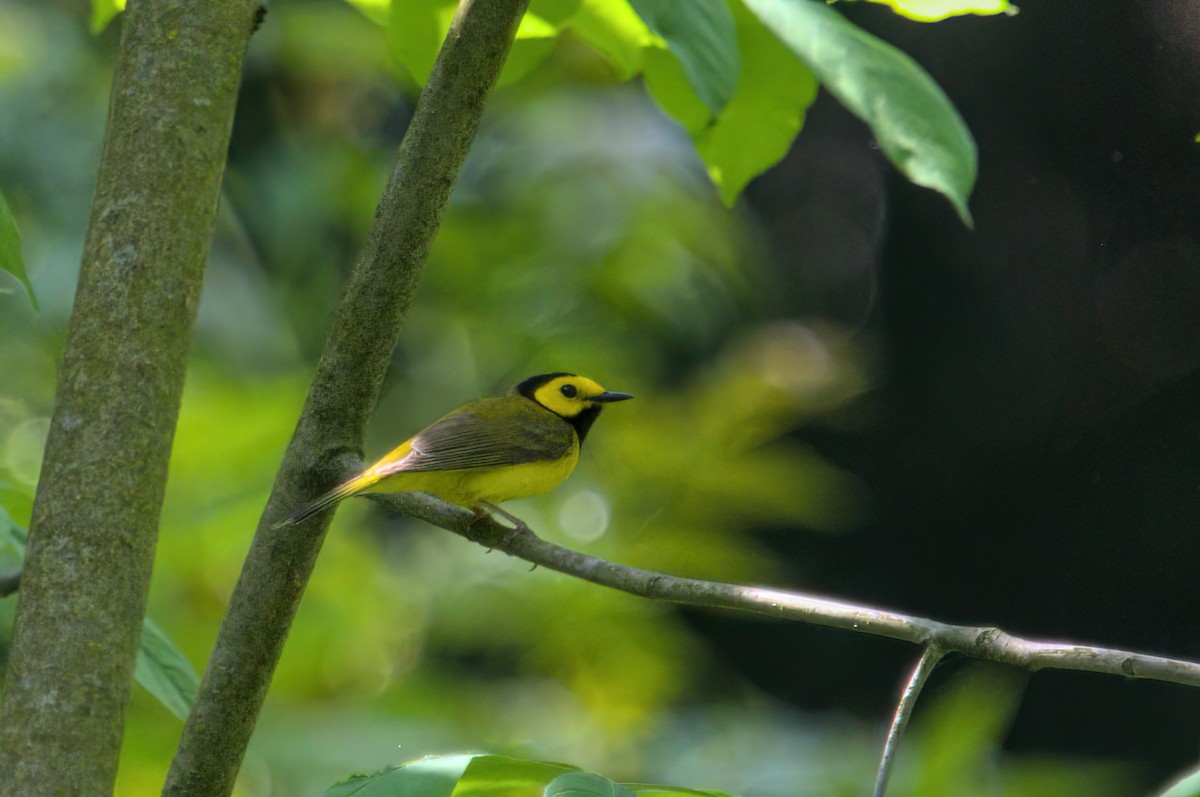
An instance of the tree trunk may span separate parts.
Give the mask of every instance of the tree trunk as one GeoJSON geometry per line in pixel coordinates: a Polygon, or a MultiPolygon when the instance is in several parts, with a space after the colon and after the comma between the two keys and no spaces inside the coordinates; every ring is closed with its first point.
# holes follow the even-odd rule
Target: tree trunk
{"type": "Polygon", "coordinates": [[[112,793],[127,703],[154,555],[156,535],[191,334],[225,162],[244,52],[255,23],[256,4],[245,0],[197,3],[186,0],[129,0],[113,83],[108,126],[74,305],[64,349],[54,412],[34,507],[11,652],[0,707],[0,793],[7,795],[98,795],[112,793]]]}
{"type": "Polygon", "coordinates": [[[230,793],[291,624],[327,530],[330,513],[323,513],[296,527],[272,529],[271,524],[342,478],[347,462],[358,462],[365,426],[375,406],[405,316],[444,209],[475,134],[487,98],[495,84],[528,0],[463,0],[398,153],[392,175],[381,198],[365,250],[353,270],[334,319],[316,375],[242,571],[164,789],[164,795],[220,797],[230,793]]]}

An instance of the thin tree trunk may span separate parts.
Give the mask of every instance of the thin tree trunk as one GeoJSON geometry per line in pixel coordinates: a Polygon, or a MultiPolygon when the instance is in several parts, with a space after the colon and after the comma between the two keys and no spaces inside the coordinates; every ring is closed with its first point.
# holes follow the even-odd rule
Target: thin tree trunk
{"type": "Polygon", "coordinates": [[[242,63],[255,18],[255,3],[242,0],[198,3],[185,0],[129,0],[113,84],[108,125],[77,290],[60,369],[56,403],[37,492],[11,650],[0,708],[0,795],[98,795],[111,793],[115,779],[124,718],[151,572],[159,518],[192,329],[226,157],[242,63]]]}
{"type": "Polygon", "coordinates": [[[365,250],[353,270],[334,319],[316,375],[242,571],[162,794],[219,797],[230,793],[291,624],[327,530],[330,513],[324,513],[299,526],[276,530],[270,525],[344,476],[347,462],[358,462],[366,423],[374,409],[404,319],[442,215],[528,0],[463,0],[398,153],[392,175],[380,201],[365,250]]]}

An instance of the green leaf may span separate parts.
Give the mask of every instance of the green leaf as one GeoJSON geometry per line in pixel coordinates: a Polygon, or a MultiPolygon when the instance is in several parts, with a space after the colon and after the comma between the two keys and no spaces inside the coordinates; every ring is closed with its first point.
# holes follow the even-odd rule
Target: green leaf
{"type": "Polygon", "coordinates": [[[646,795],[654,797],[734,797],[728,793],[712,790],[704,790],[675,786],[667,786],[655,784],[629,783],[623,783],[624,788],[634,791],[638,795],[646,795]]]}
{"type": "Polygon", "coordinates": [[[570,21],[570,29],[612,65],[620,81],[629,81],[643,70],[643,49],[655,41],[655,36],[627,3],[610,0],[583,0],[577,12],[570,21]]]}
{"type": "Polygon", "coordinates": [[[354,776],[331,787],[325,793],[324,797],[390,797],[398,795],[405,797],[481,797],[498,793],[515,794],[536,792],[560,776],[577,770],[568,765],[518,759],[505,756],[465,754],[461,755],[426,758],[400,766],[390,767],[369,775],[354,776]]]}
{"type": "Polygon", "coordinates": [[[390,767],[369,775],[354,776],[338,783],[326,790],[324,797],[393,797],[400,795],[407,797],[448,797],[452,794],[464,771],[475,756],[467,755],[433,757],[398,766],[390,767]]]}
{"type": "MultiPolygon", "coordinates": [[[[393,56],[421,87],[427,82],[443,42],[457,11],[458,3],[454,0],[392,0],[389,11],[376,0],[352,0],[357,8],[374,21],[386,20],[386,40],[393,56]]],[[[506,85],[521,79],[546,58],[553,49],[563,23],[575,13],[581,0],[533,0],[521,22],[499,78],[499,85],[506,85]]]]}
{"type": "Polygon", "coordinates": [[[90,30],[93,35],[100,34],[116,16],[123,11],[126,5],[126,0],[91,0],[92,12],[90,22],[90,30]]]}
{"type": "Polygon", "coordinates": [[[35,310],[37,309],[37,303],[28,279],[21,251],[20,236],[14,219],[1,192],[0,195],[0,269],[8,272],[14,276],[25,289],[35,310]]]}
{"type": "Polygon", "coordinates": [[[391,0],[347,0],[348,3],[354,7],[370,20],[380,26],[386,28],[391,17],[391,0]]]}
{"type": "Polygon", "coordinates": [[[544,791],[544,797],[634,797],[634,792],[598,774],[586,772],[572,772],[557,777],[547,785],[544,791]]]}
{"type": "Polygon", "coordinates": [[[783,158],[802,127],[806,111],[817,95],[817,81],[811,70],[758,19],[738,3],[736,7],[738,43],[743,56],[742,70],[736,90],[722,114],[695,137],[697,149],[726,206],[732,206],[748,182],[783,158]]]}
{"type": "Polygon", "coordinates": [[[158,626],[147,616],[143,621],[140,643],[135,666],[135,680],[177,717],[186,721],[198,689],[198,676],[190,662],[158,626]]]}
{"type": "Polygon", "coordinates": [[[925,22],[937,21],[951,17],[971,14],[976,15],[994,15],[998,14],[1015,15],[1019,9],[1006,0],[868,0],[872,2],[889,6],[899,15],[915,20],[925,22]]]}
{"type": "Polygon", "coordinates": [[[747,6],[815,72],[821,83],[846,107],[870,126],[884,153],[911,182],[936,190],[948,198],[968,227],[972,224],[967,202],[976,178],[977,152],[970,132],[944,93],[926,72],[905,54],[862,30],[822,3],[811,0],[744,0],[747,6]]]}
{"type": "Polygon", "coordinates": [[[472,759],[454,791],[454,797],[484,797],[499,792],[514,792],[544,787],[563,774],[578,771],[576,767],[569,765],[529,760],[497,755],[479,755],[472,759]]]}
{"type": "Polygon", "coordinates": [[[1157,795],[1157,797],[1200,797],[1200,768],[1185,775],[1173,783],[1164,791],[1157,795]]]}
{"type": "Polygon", "coordinates": [[[643,55],[645,85],[650,94],[665,113],[681,125],[694,140],[712,123],[713,115],[710,109],[697,94],[693,85],[688,79],[680,61],[659,43],[651,43],[644,48],[643,55]]]}
{"type": "Polygon", "coordinates": [[[684,3],[673,0],[630,0],[633,8],[650,29],[663,38],[674,55],[678,58],[689,81],[702,101],[714,115],[719,114],[732,96],[740,71],[738,45],[733,17],[725,0],[694,0],[684,3]]]}

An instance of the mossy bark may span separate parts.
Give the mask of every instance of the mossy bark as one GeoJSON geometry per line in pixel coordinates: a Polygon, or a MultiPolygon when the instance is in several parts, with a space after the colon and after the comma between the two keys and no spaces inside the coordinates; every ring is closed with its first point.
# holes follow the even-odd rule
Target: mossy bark
{"type": "Polygon", "coordinates": [[[314,381],[248,555],[163,791],[167,795],[229,795],[292,621],[328,528],[329,512],[294,527],[273,530],[270,525],[344,476],[346,463],[359,460],[366,423],[374,410],[397,339],[443,213],[528,0],[464,0],[420,99],[379,205],[365,249],[355,266],[335,316],[314,381]]]}
{"type": "Polygon", "coordinates": [[[108,125],[74,305],[65,342],[54,412],[34,507],[13,640],[0,707],[0,795],[102,795],[113,789],[137,646],[153,561],[156,535],[191,334],[228,145],[243,57],[254,24],[255,4],[243,0],[197,3],[180,0],[129,0],[113,84],[108,125]]]}

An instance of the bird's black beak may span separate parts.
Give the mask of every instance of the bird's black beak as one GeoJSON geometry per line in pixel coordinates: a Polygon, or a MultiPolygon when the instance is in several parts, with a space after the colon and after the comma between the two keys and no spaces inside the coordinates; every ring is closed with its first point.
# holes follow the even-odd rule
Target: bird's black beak
{"type": "Polygon", "coordinates": [[[633,398],[632,394],[614,391],[606,391],[598,395],[591,397],[589,401],[600,403],[609,403],[627,400],[633,398]]]}

